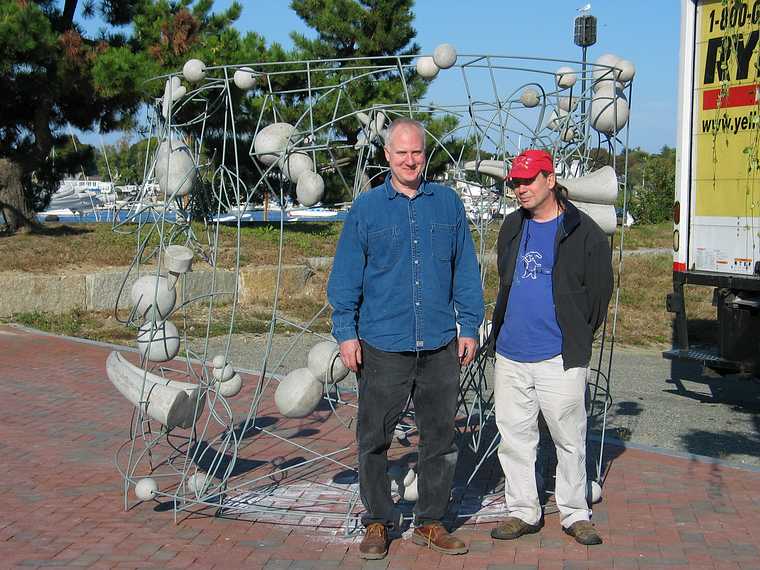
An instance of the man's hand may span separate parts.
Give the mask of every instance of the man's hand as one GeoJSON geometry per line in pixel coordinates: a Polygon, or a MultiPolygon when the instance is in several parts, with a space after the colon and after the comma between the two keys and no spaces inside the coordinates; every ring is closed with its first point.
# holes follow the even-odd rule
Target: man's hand
{"type": "Polygon", "coordinates": [[[460,366],[467,366],[472,362],[475,356],[477,347],[477,343],[476,339],[467,337],[458,337],[458,354],[460,366]]]}
{"type": "Polygon", "coordinates": [[[362,351],[360,342],[356,339],[351,339],[340,343],[339,347],[341,359],[346,367],[355,373],[357,373],[362,362],[362,351]]]}

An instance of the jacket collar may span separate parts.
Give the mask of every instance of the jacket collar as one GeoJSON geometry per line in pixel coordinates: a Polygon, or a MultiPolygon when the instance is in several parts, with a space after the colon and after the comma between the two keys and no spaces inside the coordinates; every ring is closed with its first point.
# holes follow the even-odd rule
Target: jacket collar
{"type": "MultiPolygon", "coordinates": [[[[386,175],[384,186],[386,197],[390,200],[394,199],[396,196],[401,195],[393,186],[391,180],[391,175],[390,173],[386,175]]],[[[434,191],[434,185],[423,179],[420,184],[417,190],[417,194],[433,195],[434,191]]]]}
{"type": "MultiPolygon", "coordinates": [[[[577,207],[569,201],[566,201],[566,205],[562,222],[560,228],[562,233],[559,237],[560,241],[566,237],[576,229],[580,223],[580,213],[577,207]]],[[[519,216],[519,223],[510,225],[508,237],[510,241],[517,236],[522,230],[525,220],[529,219],[529,214],[527,210],[521,207],[517,212],[519,216]]]]}

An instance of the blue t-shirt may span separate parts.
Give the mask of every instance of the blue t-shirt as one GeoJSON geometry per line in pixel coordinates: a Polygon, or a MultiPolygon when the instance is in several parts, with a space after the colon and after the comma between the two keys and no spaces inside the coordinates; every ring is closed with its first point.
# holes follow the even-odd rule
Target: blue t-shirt
{"type": "Polygon", "coordinates": [[[552,271],[554,266],[555,240],[558,228],[562,221],[563,214],[554,219],[546,222],[526,221],[523,226],[520,245],[504,320],[496,342],[496,351],[506,358],[519,362],[537,362],[555,357],[562,352],[562,334],[556,319],[552,285],[552,271]]]}

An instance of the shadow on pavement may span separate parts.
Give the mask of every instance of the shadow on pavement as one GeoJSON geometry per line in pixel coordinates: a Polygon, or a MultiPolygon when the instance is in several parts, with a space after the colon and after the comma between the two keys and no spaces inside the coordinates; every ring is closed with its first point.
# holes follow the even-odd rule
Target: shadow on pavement
{"type": "Polygon", "coordinates": [[[738,414],[750,414],[754,431],[750,433],[728,430],[713,431],[705,429],[693,429],[680,437],[685,448],[691,453],[722,458],[742,454],[760,457],[760,382],[759,378],[743,375],[720,375],[704,368],[700,363],[674,360],[671,364],[671,376],[667,382],[674,387],[664,392],[689,398],[705,404],[721,404],[731,406],[732,411],[738,414]],[[688,383],[692,383],[706,387],[706,391],[699,391],[689,388],[688,383]]]}

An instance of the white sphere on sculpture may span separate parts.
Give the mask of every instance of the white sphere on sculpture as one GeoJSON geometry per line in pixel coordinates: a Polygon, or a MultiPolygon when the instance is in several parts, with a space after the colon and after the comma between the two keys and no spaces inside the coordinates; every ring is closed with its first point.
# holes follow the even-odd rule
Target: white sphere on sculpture
{"type": "Polygon", "coordinates": [[[573,111],[577,108],[578,102],[578,98],[574,97],[566,96],[559,96],[557,104],[558,108],[564,111],[569,112],[573,111]]]}
{"type": "Polygon", "coordinates": [[[150,320],[163,320],[169,315],[175,306],[176,298],[176,291],[170,287],[167,278],[163,276],[147,275],[138,279],[133,285],[131,289],[131,296],[132,304],[138,317],[150,320]]]}
{"type": "Polygon", "coordinates": [[[455,48],[452,44],[444,43],[436,47],[433,54],[433,60],[437,67],[441,69],[449,69],[456,63],[457,57],[457,53],[455,48]]]}
{"type": "Polygon", "coordinates": [[[165,102],[170,100],[174,102],[182,98],[186,93],[186,88],[181,84],[181,80],[177,76],[173,76],[165,82],[165,87],[164,98],[165,102]]]}
{"type": "Polygon", "coordinates": [[[624,87],[623,83],[610,79],[605,78],[598,81],[593,84],[593,91],[594,93],[605,90],[615,90],[622,91],[624,87]]]}
{"type": "Polygon", "coordinates": [[[197,472],[186,479],[186,486],[189,492],[193,493],[196,495],[202,495],[204,491],[207,477],[205,473],[197,472]]]}
{"type": "Polygon", "coordinates": [[[535,107],[539,104],[540,100],[540,94],[536,89],[528,87],[523,90],[520,97],[520,100],[525,107],[531,108],[535,107]]]}
{"type": "Polygon", "coordinates": [[[147,477],[139,480],[135,486],[135,494],[140,501],[147,501],[153,499],[156,495],[158,491],[158,485],[154,478],[147,477]]]}
{"type": "Polygon", "coordinates": [[[254,139],[254,150],[259,161],[268,166],[273,164],[279,160],[281,156],[287,148],[289,142],[295,132],[295,128],[291,125],[287,123],[274,123],[265,127],[258,132],[254,139]]]}
{"type": "Polygon", "coordinates": [[[558,132],[569,124],[569,113],[559,108],[557,108],[552,110],[547,123],[547,127],[552,130],[558,132]]]}
{"type": "Polygon", "coordinates": [[[231,364],[227,363],[221,367],[214,367],[212,374],[215,380],[222,382],[227,382],[235,375],[235,371],[231,364]]]}
{"type": "Polygon", "coordinates": [[[627,83],[633,79],[636,71],[634,63],[628,60],[622,59],[617,62],[616,67],[620,70],[617,76],[618,81],[623,83],[627,83]]]}
{"type": "Polygon", "coordinates": [[[179,351],[180,341],[178,330],[174,324],[170,321],[162,321],[150,322],[145,323],[140,327],[137,338],[138,347],[141,354],[147,359],[153,362],[163,362],[171,360],[176,357],[179,351]]]}
{"type": "Polygon", "coordinates": [[[416,72],[424,79],[431,80],[436,77],[440,69],[436,64],[432,57],[428,56],[423,56],[418,58],[416,65],[416,72]]]}
{"type": "Polygon", "coordinates": [[[562,129],[561,128],[560,137],[562,141],[567,143],[571,142],[575,139],[576,133],[576,129],[572,126],[567,126],[562,129]]]}
{"type": "Polygon", "coordinates": [[[283,173],[291,182],[296,183],[302,174],[314,170],[314,165],[310,156],[302,152],[292,152],[286,156],[282,162],[281,169],[283,173]]]}
{"type": "Polygon", "coordinates": [[[225,366],[226,362],[225,356],[223,354],[219,354],[215,356],[214,356],[212,360],[212,364],[213,368],[222,368],[225,366]]]}
{"type": "Polygon", "coordinates": [[[237,70],[236,70],[233,76],[233,82],[238,88],[245,91],[252,89],[256,83],[256,74],[250,67],[243,67],[237,70]]]}
{"type": "Polygon", "coordinates": [[[595,504],[601,501],[602,497],[602,488],[599,482],[592,480],[587,480],[587,500],[589,504],[595,504]]]}
{"type": "Polygon", "coordinates": [[[384,129],[387,119],[386,115],[382,112],[378,112],[375,117],[375,121],[371,127],[372,132],[376,135],[380,135],[384,129]]]}
{"type": "Polygon", "coordinates": [[[405,477],[403,483],[403,490],[402,497],[405,501],[412,502],[417,501],[419,497],[418,488],[418,478],[416,474],[413,470],[410,470],[405,477]]]}
{"type": "Polygon", "coordinates": [[[318,381],[322,383],[336,383],[344,379],[348,375],[349,370],[343,363],[340,357],[338,344],[332,341],[322,341],[313,346],[309,351],[307,359],[307,365],[318,381]]]}
{"type": "Polygon", "coordinates": [[[302,418],[312,413],[319,403],[323,394],[323,386],[308,368],[300,368],[292,371],[281,381],[275,392],[275,404],[282,415],[289,418],[302,418]]]}
{"type": "Polygon", "coordinates": [[[167,270],[174,273],[181,274],[188,272],[191,269],[193,257],[193,253],[191,249],[185,246],[179,245],[171,245],[165,248],[165,261],[167,270]]]}
{"type": "Polygon", "coordinates": [[[159,147],[156,157],[155,174],[161,191],[167,199],[187,195],[191,190],[196,180],[196,166],[189,148],[185,144],[166,140],[159,147]]]}
{"type": "Polygon", "coordinates": [[[200,59],[190,59],[184,64],[182,72],[186,80],[192,83],[196,83],[205,78],[206,72],[206,66],[200,59]]]}
{"type": "Polygon", "coordinates": [[[617,73],[614,69],[609,69],[615,67],[620,58],[614,54],[606,53],[595,60],[592,75],[594,81],[605,80],[615,80],[617,73]]]}
{"type": "Polygon", "coordinates": [[[577,74],[575,70],[571,67],[567,66],[562,66],[556,70],[555,74],[555,78],[557,86],[562,89],[570,88],[576,83],[577,79],[577,74]]]}
{"type": "Polygon", "coordinates": [[[618,89],[608,88],[606,87],[596,92],[593,96],[590,111],[590,122],[592,127],[597,131],[604,134],[610,135],[619,131],[626,125],[629,115],[629,108],[628,103],[622,91],[618,89]]]}
{"type": "Polygon", "coordinates": [[[357,150],[369,144],[369,139],[366,132],[362,129],[357,135],[357,139],[353,149],[357,150]]]}
{"type": "Polygon", "coordinates": [[[390,481],[391,492],[398,492],[399,488],[399,482],[402,477],[401,468],[399,464],[394,464],[389,467],[387,471],[387,475],[390,481]]]}
{"type": "Polygon", "coordinates": [[[322,200],[324,193],[324,182],[321,175],[310,171],[302,174],[298,179],[296,186],[296,197],[298,202],[305,207],[311,207],[322,200]]]}
{"type": "Polygon", "coordinates": [[[231,378],[223,382],[220,382],[217,387],[217,392],[224,397],[229,398],[236,396],[241,391],[243,382],[242,378],[239,374],[235,373],[231,378]]]}
{"type": "Polygon", "coordinates": [[[165,82],[164,94],[162,98],[162,114],[165,118],[169,118],[169,111],[172,106],[172,103],[182,98],[186,93],[186,88],[182,86],[179,77],[173,76],[165,82]]]}

